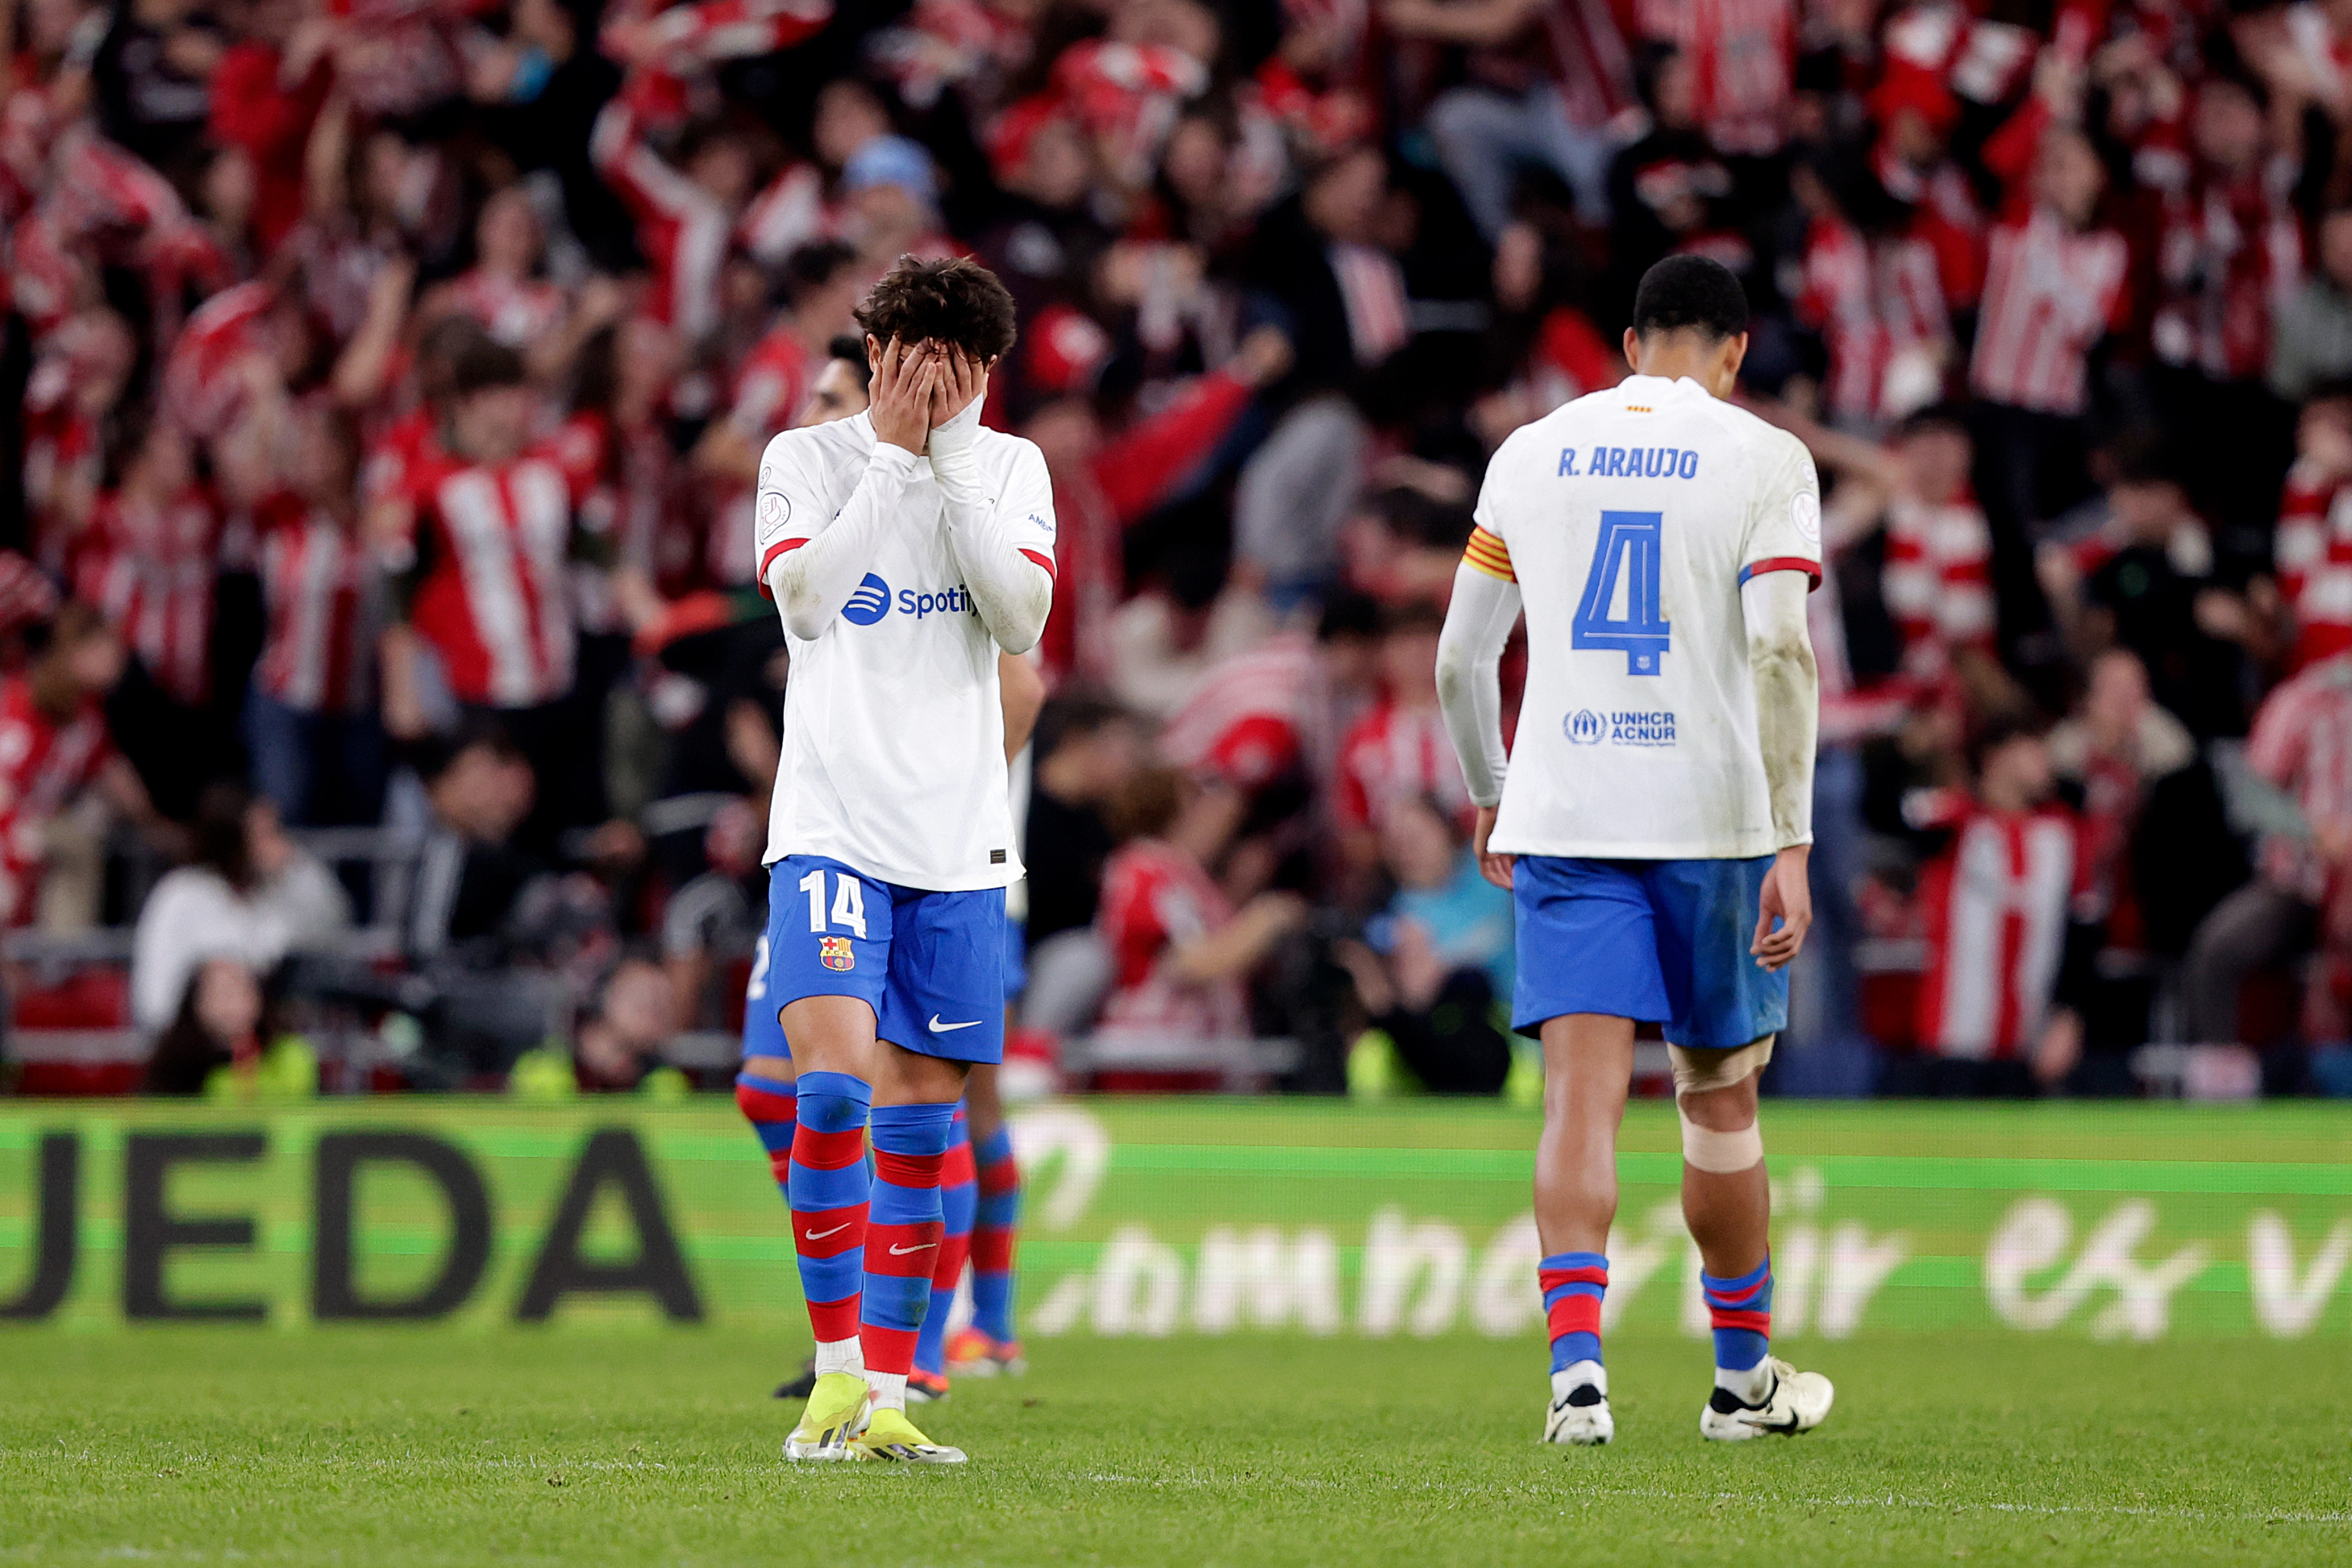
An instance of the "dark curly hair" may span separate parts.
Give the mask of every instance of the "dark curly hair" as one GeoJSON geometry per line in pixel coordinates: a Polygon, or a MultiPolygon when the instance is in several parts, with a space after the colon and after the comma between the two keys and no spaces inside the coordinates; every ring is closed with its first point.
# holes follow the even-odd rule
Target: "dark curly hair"
{"type": "Polygon", "coordinates": [[[855,315],[863,330],[886,343],[895,337],[904,344],[929,340],[952,345],[990,362],[1008,353],[1015,340],[1015,307],[1010,293],[992,271],[967,257],[927,261],[902,255],[897,267],[875,287],[855,315]]]}

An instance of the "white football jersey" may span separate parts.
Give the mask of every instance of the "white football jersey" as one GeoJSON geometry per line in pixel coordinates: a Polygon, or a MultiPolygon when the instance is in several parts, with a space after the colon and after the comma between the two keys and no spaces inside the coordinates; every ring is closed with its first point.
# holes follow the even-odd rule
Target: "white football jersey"
{"type": "MultiPolygon", "coordinates": [[[[793,854],[825,856],[882,881],[934,892],[1010,886],[1023,873],[1009,803],[996,643],[975,610],[950,547],[946,505],[928,461],[920,459],[861,585],[814,641],[786,634],[790,655],[779,776],[772,794],[766,864],[793,854]]],[[[863,414],[773,436],[763,454],[755,509],[761,583],[776,557],[829,528],[864,476],[877,444],[870,415],[863,414]]],[[[1051,482],[1042,455],[1031,442],[981,426],[974,436],[974,453],[996,507],[1023,550],[1052,562],[1055,533],[1051,482]]]]}
{"type": "Polygon", "coordinates": [[[1486,469],[1468,562],[1520,585],[1527,619],[1529,673],[1490,848],[1503,853],[1622,859],[1748,858],[1776,852],[1739,588],[1759,571],[1799,570],[1820,581],[1820,487],[1809,453],[1795,437],[1708,393],[1694,381],[1639,376],[1572,402],[1513,434],[1486,469]]]}

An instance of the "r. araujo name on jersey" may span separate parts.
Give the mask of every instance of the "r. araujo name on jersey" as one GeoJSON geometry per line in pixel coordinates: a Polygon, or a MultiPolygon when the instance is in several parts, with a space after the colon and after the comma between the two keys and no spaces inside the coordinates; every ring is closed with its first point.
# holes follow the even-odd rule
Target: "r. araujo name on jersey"
{"type": "Polygon", "coordinates": [[[1492,846],[1497,852],[1633,859],[1746,858],[1775,851],[1739,587],[1757,572],[1796,569],[1820,580],[1819,487],[1811,458],[1798,440],[1685,380],[1637,376],[1573,402],[1513,434],[1488,465],[1467,560],[1476,569],[1520,584],[1527,613],[1530,667],[1492,846]]]}
{"type": "MultiPolygon", "coordinates": [[[[945,501],[926,461],[918,461],[862,582],[814,642],[791,636],[781,765],[772,801],[767,864],[793,854],[828,857],[887,883],[940,892],[1009,885],[1023,875],[1008,800],[995,643],[976,611],[950,547],[945,501]]],[[[869,415],[778,434],[763,453],[755,515],[761,585],[776,558],[829,528],[863,478],[877,443],[869,415]]],[[[1024,551],[1050,564],[1055,540],[1050,482],[1043,457],[1030,442],[982,427],[973,439],[987,486],[1024,551]]]]}

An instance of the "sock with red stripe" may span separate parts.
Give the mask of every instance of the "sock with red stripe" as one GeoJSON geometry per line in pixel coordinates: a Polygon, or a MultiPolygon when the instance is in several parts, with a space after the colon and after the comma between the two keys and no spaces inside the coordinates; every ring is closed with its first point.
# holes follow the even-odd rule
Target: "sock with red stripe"
{"type": "Polygon", "coordinates": [[[766,1152],[774,1179],[789,1205],[789,1176],[797,1118],[796,1084],[742,1071],[734,1082],[737,1106],[751,1126],[766,1152]]]}
{"type": "Polygon", "coordinates": [[[976,1170],[965,1110],[959,1104],[952,1122],[949,1147],[941,1167],[940,1186],[944,1230],[928,1305],[913,1357],[915,1369],[935,1375],[945,1375],[945,1338],[953,1302],[971,1249],[977,1203],[976,1170]]]}
{"type": "Polygon", "coordinates": [[[974,1325],[992,1340],[1007,1343],[1018,1339],[1013,1325],[1013,1274],[1021,1197],[1021,1175],[1008,1128],[1000,1125],[989,1138],[974,1148],[977,1168],[977,1205],[971,1245],[973,1288],[974,1325]]]}
{"type": "Polygon", "coordinates": [[[1598,1252],[1566,1252],[1543,1259],[1538,1265],[1538,1278],[1547,1316],[1551,1349],[1551,1370],[1556,1374],[1581,1362],[1601,1363],[1601,1309],[1607,1284],[1607,1260],[1598,1252]]]}
{"type": "Polygon", "coordinates": [[[1701,1285],[1710,1314],[1717,1368],[1743,1373],[1756,1368],[1768,1354],[1772,1287],[1769,1256],[1751,1272],[1734,1279],[1718,1278],[1701,1272],[1701,1285]]]}
{"type": "Polygon", "coordinates": [[[865,1082],[846,1074],[812,1071],[799,1077],[796,1124],[788,1166],[787,1194],[800,1274],[816,1342],[818,1373],[861,1371],[859,1326],[862,1255],[867,1238],[870,1189],[865,1146],[871,1091],[865,1082]]]}
{"type": "Polygon", "coordinates": [[[944,1225],[940,1184],[955,1110],[953,1103],[883,1106],[871,1113],[875,1164],[870,1217],[866,1234],[863,1291],[858,1330],[867,1378],[877,1407],[904,1409],[906,1380],[929,1304],[944,1225]]]}

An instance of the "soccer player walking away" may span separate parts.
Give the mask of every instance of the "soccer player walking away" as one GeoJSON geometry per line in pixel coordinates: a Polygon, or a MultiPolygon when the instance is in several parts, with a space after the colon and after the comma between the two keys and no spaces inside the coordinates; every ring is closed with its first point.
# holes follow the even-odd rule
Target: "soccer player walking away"
{"type": "Polygon", "coordinates": [[[786,1186],[801,1275],[817,1343],[817,1381],[784,1452],[795,1461],[866,1458],[960,1464],[962,1452],[931,1442],[906,1416],[908,1379],[942,1241],[941,1174],[970,1067],[1002,1061],[1005,887],[1021,875],[1009,804],[997,653],[1033,647],[1051,608],[1055,535],[1048,471],[1034,445],[979,425],[989,371],[1013,344],[1013,303],[995,276],[968,260],[902,261],[858,309],[874,379],[865,413],[776,435],[762,455],[756,508],[761,584],[778,601],[792,656],[766,860],[771,871],[764,1006],[776,1009],[797,1072],[786,1186]]]}
{"type": "Polygon", "coordinates": [[[1442,706],[1477,810],[1475,842],[1485,875],[1515,893],[1519,961],[1513,1022],[1542,1042],[1547,1088],[1534,1189],[1553,1369],[1546,1441],[1601,1445],[1614,1435],[1599,1331],[1617,1186],[1614,1144],[1629,1088],[1637,1021],[1664,1025],[1683,1132],[1683,1211],[1701,1254],[1717,1367],[1700,1432],[1719,1441],[1811,1429],[1831,1409],[1831,1383],[1769,1355],[1769,1197],[1755,1082],[1787,1017],[1787,975],[1811,919],[1807,869],[1818,692],[1804,596],[1820,579],[1819,481],[1801,443],[1727,402],[1746,350],[1747,303],[1737,278],[1715,261],[1682,255],[1659,262],[1642,279],[1624,350],[1635,373],[1613,389],[1580,398],[1512,434],[1492,458],[1437,653],[1442,706]],[[1529,673],[1507,779],[1496,664],[1525,597],[1529,673]]]}

